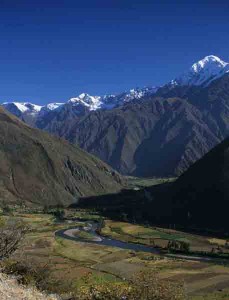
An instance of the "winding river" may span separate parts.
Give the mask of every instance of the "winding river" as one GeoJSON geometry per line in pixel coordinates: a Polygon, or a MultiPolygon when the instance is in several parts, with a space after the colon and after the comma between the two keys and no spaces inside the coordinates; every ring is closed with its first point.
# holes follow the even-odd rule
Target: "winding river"
{"type": "Polygon", "coordinates": [[[152,253],[159,254],[160,252],[159,250],[153,247],[141,244],[138,244],[126,242],[121,241],[102,236],[96,233],[97,228],[98,230],[98,225],[97,223],[89,220],[87,226],[83,227],[79,227],[79,226],[69,229],[63,229],[55,232],[55,235],[66,239],[83,242],[93,244],[95,244],[107,246],[136,251],[139,251],[152,253]],[[83,238],[78,237],[74,235],[74,230],[76,234],[79,231],[84,231],[92,235],[93,239],[88,240],[83,238]]]}
{"type": "Polygon", "coordinates": [[[99,235],[96,231],[99,227],[97,222],[94,222],[90,220],[84,220],[83,223],[80,219],[74,221],[80,224],[81,222],[82,226],[78,226],[65,229],[59,230],[55,232],[55,236],[70,240],[87,243],[91,244],[95,244],[113,247],[116,247],[122,249],[137,251],[145,252],[150,253],[159,254],[164,257],[178,259],[197,261],[206,262],[212,262],[222,264],[229,264],[229,259],[215,258],[208,256],[197,256],[177,254],[167,254],[163,253],[157,248],[150,246],[140,244],[125,242],[111,238],[99,235]],[[92,239],[87,239],[76,236],[79,231],[85,232],[91,235],[92,239]],[[87,223],[87,225],[83,225],[87,223]]]}

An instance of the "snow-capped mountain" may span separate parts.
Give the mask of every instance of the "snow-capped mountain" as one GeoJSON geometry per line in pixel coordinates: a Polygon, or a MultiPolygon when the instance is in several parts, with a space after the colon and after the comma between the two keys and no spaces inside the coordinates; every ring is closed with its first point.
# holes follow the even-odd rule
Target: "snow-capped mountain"
{"type": "Polygon", "coordinates": [[[191,68],[186,72],[185,72],[179,77],[174,80],[170,81],[172,85],[194,85],[198,86],[200,85],[207,86],[214,80],[224,75],[224,74],[229,72],[229,63],[227,63],[222,60],[218,57],[213,55],[208,55],[210,56],[207,56],[201,60],[193,64],[191,68]]]}
{"type": "Polygon", "coordinates": [[[51,103],[44,106],[38,106],[27,102],[23,103],[15,102],[2,104],[11,112],[16,115],[28,124],[65,139],[100,158],[124,174],[139,176],[164,176],[179,175],[195,161],[200,158],[214,146],[229,135],[229,64],[214,56],[210,55],[197,62],[188,70],[174,80],[158,88],[142,88],[135,89],[115,95],[91,95],[84,93],[72,98],[64,103],[51,103]]]}
{"type": "MultiPolygon", "coordinates": [[[[64,103],[50,103],[44,106],[37,105],[27,102],[6,102],[2,104],[9,111],[19,117],[23,115],[30,115],[34,117],[42,117],[47,113],[51,111],[59,110],[65,107],[65,105],[74,107],[74,112],[79,115],[85,114],[87,112],[103,109],[103,110],[112,109],[134,100],[144,99],[146,97],[153,95],[158,91],[158,87],[145,87],[143,88],[138,88],[123,92],[116,95],[104,95],[100,96],[90,95],[86,93],[83,93],[76,97],[74,97],[64,103]]],[[[193,64],[191,68],[180,76],[164,86],[170,89],[176,86],[186,85],[191,86],[193,85],[198,86],[207,86],[214,80],[229,72],[229,63],[225,62],[218,57],[213,55],[210,55],[193,64]]]]}
{"type": "Polygon", "coordinates": [[[65,103],[59,103],[53,102],[55,103],[50,103],[42,107],[43,110],[44,108],[50,111],[50,110],[54,110],[58,108],[64,104],[65,103]]]}
{"type": "Polygon", "coordinates": [[[66,103],[72,104],[70,105],[77,106],[82,105],[89,109],[91,112],[91,110],[95,110],[100,109],[103,103],[102,102],[102,97],[100,96],[92,96],[86,93],[82,93],[77,97],[72,98],[66,103]]]}
{"type": "Polygon", "coordinates": [[[59,103],[53,102],[55,103],[50,103],[46,105],[41,107],[40,111],[38,113],[39,116],[45,115],[47,113],[54,110],[58,109],[63,105],[65,104],[63,103],[59,103]]]}
{"type": "Polygon", "coordinates": [[[31,125],[35,122],[38,117],[42,117],[47,113],[53,110],[57,109],[63,105],[65,103],[50,103],[44,106],[37,105],[29,102],[5,102],[1,105],[5,108],[10,112],[15,115],[19,118],[25,121],[31,125]]]}
{"type": "Polygon", "coordinates": [[[2,104],[5,108],[6,107],[10,105],[14,105],[15,109],[17,109],[21,112],[25,112],[28,111],[33,112],[35,113],[40,111],[42,107],[43,106],[36,105],[29,102],[5,102],[2,104]]]}
{"type": "Polygon", "coordinates": [[[39,116],[43,116],[46,113],[57,109],[61,109],[65,105],[71,105],[75,108],[79,107],[79,112],[82,112],[82,107],[88,111],[93,111],[99,109],[111,109],[118,106],[136,99],[136,100],[153,94],[157,91],[157,87],[146,87],[141,89],[139,88],[135,89],[131,89],[130,91],[115,95],[92,96],[86,93],[83,93],[76,97],[71,98],[65,103],[50,103],[44,106],[40,106],[27,102],[4,102],[2,105],[9,111],[19,117],[23,114],[31,114],[39,116]]]}
{"type": "Polygon", "coordinates": [[[130,101],[140,99],[146,96],[150,95],[155,94],[158,88],[156,87],[146,87],[141,89],[139,88],[135,89],[131,89],[130,91],[115,95],[92,96],[91,95],[84,93],[80,94],[78,97],[72,98],[67,102],[70,103],[75,106],[80,105],[82,105],[86,107],[91,111],[99,109],[111,109],[115,107],[119,106],[130,101]]]}
{"type": "Polygon", "coordinates": [[[27,102],[5,102],[1,105],[4,107],[9,111],[19,117],[21,117],[22,114],[28,114],[28,113],[32,115],[36,115],[41,111],[42,107],[42,106],[37,105],[27,102]]]}

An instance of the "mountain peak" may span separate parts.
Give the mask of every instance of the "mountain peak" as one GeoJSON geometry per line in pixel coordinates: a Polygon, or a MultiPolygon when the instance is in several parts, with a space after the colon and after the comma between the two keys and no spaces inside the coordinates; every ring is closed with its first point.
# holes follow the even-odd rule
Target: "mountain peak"
{"type": "Polygon", "coordinates": [[[204,57],[204,58],[196,63],[195,62],[191,68],[194,72],[198,72],[202,69],[205,68],[214,67],[220,69],[226,68],[225,67],[229,64],[225,62],[218,57],[213,55],[211,55],[204,57]]]}
{"type": "Polygon", "coordinates": [[[185,72],[179,77],[171,82],[172,85],[200,85],[205,86],[209,85],[212,81],[222,76],[226,73],[229,72],[229,63],[225,62],[218,57],[214,55],[209,55],[200,60],[192,65],[190,69],[186,72],[185,72]]]}
{"type": "Polygon", "coordinates": [[[67,102],[70,103],[75,106],[82,105],[86,107],[90,110],[95,110],[99,108],[100,108],[101,104],[101,100],[100,102],[101,97],[99,96],[90,96],[89,94],[85,93],[81,93],[79,96],[72,98],[67,102]]]}
{"type": "Polygon", "coordinates": [[[92,97],[87,93],[82,93],[77,97],[81,99],[89,98],[92,97]]]}

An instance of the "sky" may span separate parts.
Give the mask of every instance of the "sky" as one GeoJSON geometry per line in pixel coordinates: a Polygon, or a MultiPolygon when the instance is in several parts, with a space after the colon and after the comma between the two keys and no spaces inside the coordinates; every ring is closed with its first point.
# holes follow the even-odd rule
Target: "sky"
{"type": "Polygon", "coordinates": [[[207,55],[216,55],[225,61],[229,61],[229,1],[194,1],[115,0],[54,0],[32,0],[0,0],[0,102],[7,101],[28,101],[39,104],[43,104],[55,101],[65,101],[83,92],[95,95],[117,93],[137,87],[161,85],[171,80],[188,68],[195,62],[207,55]]]}

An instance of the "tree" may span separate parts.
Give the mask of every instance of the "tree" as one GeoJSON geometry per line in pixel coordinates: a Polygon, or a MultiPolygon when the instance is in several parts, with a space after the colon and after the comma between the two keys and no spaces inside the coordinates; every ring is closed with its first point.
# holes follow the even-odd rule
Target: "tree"
{"type": "Polygon", "coordinates": [[[58,208],[54,210],[53,213],[53,214],[57,219],[62,220],[64,219],[65,213],[64,209],[62,208],[58,208]]]}
{"type": "Polygon", "coordinates": [[[0,230],[0,258],[2,259],[7,258],[15,251],[16,251],[23,237],[28,229],[26,225],[24,223],[20,222],[9,222],[4,223],[4,221],[1,225],[0,230]]]}

